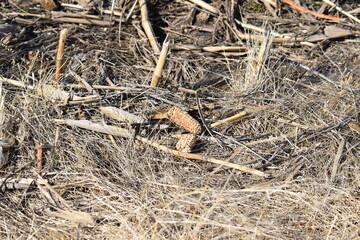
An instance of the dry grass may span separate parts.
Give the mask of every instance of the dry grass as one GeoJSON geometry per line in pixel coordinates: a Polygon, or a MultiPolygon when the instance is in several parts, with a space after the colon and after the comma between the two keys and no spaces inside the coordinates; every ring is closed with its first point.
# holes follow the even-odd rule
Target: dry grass
{"type": "MultiPolygon", "coordinates": [[[[0,170],[0,178],[35,178],[35,140],[45,144],[44,162],[42,174],[74,210],[90,213],[96,221],[93,225],[76,224],[47,214],[52,208],[35,186],[22,190],[1,190],[0,203],[0,239],[326,239],[359,239],[360,205],[360,134],[347,126],[350,121],[359,121],[360,72],[356,63],[360,60],[359,42],[333,42],[328,48],[316,49],[308,56],[306,48],[289,48],[271,44],[271,40],[245,42],[249,52],[247,57],[229,57],[201,52],[173,51],[168,55],[159,89],[148,89],[157,58],[145,38],[139,38],[140,21],[130,24],[123,24],[120,34],[117,26],[107,28],[74,26],[70,28],[64,56],[65,63],[63,84],[76,82],[67,71],[70,67],[91,85],[109,85],[106,76],[116,85],[144,89],[140,91],[127,91],[97,90],[102,97],[101,101],[89,104],[64,106],[41,98],[33,91],[3,84],[1,93],[5,99],[3,125],[12,118],[15,122],[10,134],[17,140],[10,157],[10,163],[0,170]],[[206,162],[189,160],[161,152],[136,140],[114,137],[73,127],[55,125],[53,119],[88,119],[124,127],[130,126],[102,116],[98,107],[115,106],[145,118],[155,111],[168,109],[174,105],[188,108],[197,106],[195,97],[177,91],[178,86],[198,90],[205,121],[210,124],[252,107],[273,104],[277,106],[214,129],[210,134],[204,130],[194,149],[196,153],[248,166],[271,174],[271,178],[261,178],[206,162]],[[273,55],[270,51],[281,51],[290,58],[297,60],[324,74],[335,81],[352,89],[337,87],[292,63],[273,55]],[[61,128],[58,143],[54,145],[57,127],[61,128]],[[344,148],[339,150],[342,141],[346,141],[344,148]],[[341,157],[335,161],[339,151],[341,157]]],[[[35,86],[51,82],[55,77],[56,47],[58,30],[45,33],[38,32],[39,39],[32,41],[38,56],[29,60],[28,52],[21,52],[10,59],[0,55],[0,75],[35,86]]],[[[182,131],[165,118],[133,127],[142,136],[175,149],[177,135],[182,131]],[[164,129],[160,128],[161,124],[169,125],[164,129]]],[[[187,19],[176,8],[184,5],[176,1],[156,4],[165,23],[173,23],[165,29],[178,30],[175,19],[187,19]]],[[[216,17],[210,17],[210,24],[218,28],[213,40],[205,39],[210,44],[221,42],[226,26],[216,21],[216,17]]],[[[199,31],[193,30],[187,39],[181,34],[173,36],[175,44],[196,44],[190,38],[199,38],[199,31]]],[[[65,89],[81,96],[91,95],[85,89],[65,89]]],[[[197,111],[189,112],[201,122],[197,111]]],[[[136,16],[140,16],[140,9],[135,9],[136,16]]]]}

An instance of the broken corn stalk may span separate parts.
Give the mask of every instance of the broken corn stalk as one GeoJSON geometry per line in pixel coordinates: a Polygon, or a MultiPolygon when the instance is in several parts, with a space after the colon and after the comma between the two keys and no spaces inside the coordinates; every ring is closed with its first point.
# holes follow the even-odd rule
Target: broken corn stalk
{"type": "Polygon", "coordinates": [[[200,123],[191,116],[186,112],[177,107],[171,107],[166,114],[167,117],[170,121],[194,134],[200,134],[202,131],[200,123]]]}

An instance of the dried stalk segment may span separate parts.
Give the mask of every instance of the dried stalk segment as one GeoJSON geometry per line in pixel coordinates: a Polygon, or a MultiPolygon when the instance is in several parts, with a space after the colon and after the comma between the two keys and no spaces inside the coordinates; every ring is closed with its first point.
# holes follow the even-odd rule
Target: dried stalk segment
{"type": "Polygon", "coordinates": [[[152,80],[150,86],[155,87],[157,87],[159,84],[162,74],[168,51],[169,47],[169,43],[167,39],[168,38],[167,36],[163,44],[163,45],[156,68],[153,74],[152,80]]]}
{"type": "Polygon", "coordinates": [[[169,120],[179,126],[187,130],[191,133],[196,134],[200,134],[202,130],[201,127],[200,123],[191,116],[186,112],[177,107],[174,106],[169,109],[166,115],[169,120]]]}
{"type": "Polygon", "coordinates": [[[139,0],[139,2],[141,13],[141,19],[142,27],[143,27],[146,34],[149,39],[150,44],[156,54],[160,53],[160,51],[155,35],[151,25],[148,19],[148,12],[145,0],[139,0]]]}
{"type": "Polygon", "coordinates": [[[197,139],[196,135],[192,134],[184,134],[182,135],[181,135],[176,145],[176,148],[178,151],[190,153],[192,149],[195,144],[197,139]]]}
{"type": "Polygon", "coordinates": [[[57,53],[56,60],[56,71],[55,80],[58,81],[59,81],[60,78],[62,73],[63,73],[63,59],[65,42],[67,35],[67,29],[63,29],[62,31],[61,29],[59,40],[57,53]]]}

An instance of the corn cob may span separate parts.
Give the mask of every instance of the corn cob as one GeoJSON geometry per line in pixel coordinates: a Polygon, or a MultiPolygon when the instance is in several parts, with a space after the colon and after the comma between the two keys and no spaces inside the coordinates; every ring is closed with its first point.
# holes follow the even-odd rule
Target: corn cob
{"type": "Polygon", "coordinates": [[[196,134],[200,134],[202,130],[200,125],[199,122],[192,117],[186,112],[177,107],[171,107],[168,111],[166,115],[168,119],[177,125],[187,130],[191,133],[196,134]]]}
{"type": "Polygon", "coordinates": [[[189,153],[191,152],[192,148],[196,142],[197,138],[196,135],[192,134],[183,134],[179,139],[176,145],[176,149],[179,151],[189,153]]]}

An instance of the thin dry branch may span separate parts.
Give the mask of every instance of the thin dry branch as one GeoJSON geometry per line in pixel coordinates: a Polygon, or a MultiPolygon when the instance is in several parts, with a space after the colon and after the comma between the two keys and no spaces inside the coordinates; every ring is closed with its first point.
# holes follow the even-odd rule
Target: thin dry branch
{"type": "Polygon", "coordinates": [[[100,96],[88,82],[80,76],[74,72],[70,70],[69,73],[70,71],[70,73],[75,79],[76,80],[80,83],[84,85],[84,86],[90,94],[94,94],[100,96]]]}
{"type": "Polygon", "coordinates": [[[330,178],[330,182],[333,183],[335,179],[338,170],[339,164],[339,162],[342,157],[346,141],[345,138],[342,138],[338,148],[338,150],[333,160],[333,165],[330,178]]]}
{"type": "Polygon", "coordinates": [[[35,88],[35,87],[31,85],[27,85],[23,82],[7,78],[6,78],[2,76],[0,76],[0,82],[1,82],[12,85],[18,87],[27,89],[31,89],[31,90],[35,88]]]}
{"type": "Polygon", "coordinates": [[[90,19],[72,18],[66,17],[63,17],[59,18],[53,18],[52,21],[57,22],[65,22],[70,23],[85,24],[89,25],[106,26],[113,25],[113,22],[108,21],[104,20],[90,19]]]}
{"type": "Polygon", "coordinates": [[[356,122],[350,122],[348,125],[351,129],[359,133],[360,133],[360,123],[356,122]]]}
{"type": "Polygon", "coordinates": [[[51,13],[53,17],[64,17],[77,18],[88,19],[92,19],[101,20],[102,18],[102,17],[97,15],[93,15],[81,13],[72,13],[56,11],[52,11],[51,13]]]}
{"type": "MultiPolygon", "coordinates": [[[[125,87],[115,86],[97,85],[92,85],[92,88],[95,89],[112,90],[119,91],[123,90],[126,91],[143,91],[146,89],[144,88],[139,88],[125,87]]],[[[67,84],[66,87],[73,88],[87,88],[82,84],[67,84]]],[[[0,80],[1,82],[1,77],[0,80]]]]}
{"type": "Polygon", "coordinates": [[[266,106],[260,106],[256,107],[246,110],[243,111],[239,113],[227,118],[211,124],[210,127],[212,127],[212,128],[220,126],[224,124],[233,122],[240,119],[241,118],[253,113],[256,113],[260,111],[266,110],[272,107],[276,106],[278,105],[268,105],[266,106]]]}
{"type": "Polygon", "coordinates": [[[153,141],[147,139],[140,136],[136,136],[136,139],[140,140],[141,142],[145,143],[165,152],[170,153],[176,156],[183,157],[188,159],[199,160],[210,162],[227,167],[235,169],[258,176],[263,177],[268,177],[268,174],[245,166],[243,166],[236,164],[213,158],[210,158],[197,154],[182,152],[168,148],[168,147],[161,145],[153,141]]]}

